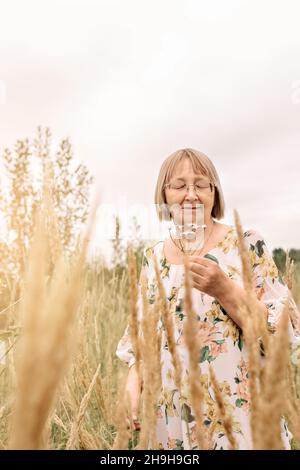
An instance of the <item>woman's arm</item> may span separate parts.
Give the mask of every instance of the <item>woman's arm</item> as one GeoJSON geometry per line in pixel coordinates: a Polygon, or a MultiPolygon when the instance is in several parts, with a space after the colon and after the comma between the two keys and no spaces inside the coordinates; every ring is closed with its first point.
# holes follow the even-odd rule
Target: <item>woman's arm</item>
{"type": "Polygon", "coordinates": [[[138,421],[139,405],[140,397],[142,389],[142,382],[139,387],[139,380],[135,362],[129,369],[126,382],[125,389],[125,394],[128,393],[129,395],[131,407],[132,417],[136,429],[140,428],[138,421]]]}
{"type": "MultiPolygon", "coordinates": [[[[200,292],[204,292],[211,296],[216,298],[224,308],[226,312],[239,327],[243,329],[243,314],[239,310],[239,305],[245,303],[247,295],[245,289],[227,275],[216,262],[202,257],[192,256],[190,259],[189,265],[191,270],[192,278],[192,286],[199,290],[200,292]]],[[[255,297],[254,301],[261,314],[266,316],[266,323],[268,319],[268,310],[265,304],[256,297],[255,297]]]]}

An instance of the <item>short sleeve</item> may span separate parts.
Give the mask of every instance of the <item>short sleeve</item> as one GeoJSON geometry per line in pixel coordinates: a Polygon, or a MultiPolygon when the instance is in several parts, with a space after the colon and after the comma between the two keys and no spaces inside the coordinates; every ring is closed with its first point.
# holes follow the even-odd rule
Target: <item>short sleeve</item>
{"type": "Polygon", "coordinates": [[[119,358],[119,359],[127,364],[129,368],[135,363],[135,356],[133,350],[130,334],[130,326],[131,325],[127,324],[124,333],[117,346],[116,353],[116,354],[119,358]]]}
{"type": "Polygon", "coordinates": [[[278,323],[283,312],[286,301],[289,299],[290,318],[289,323],[289,328],[290,342],[297,342],[300,337],[299,325],[300,319],[299,311],[290,291],[281,276],[276,265],[272,255],[266,245],[264,239],[259,232],[251,230],[244,233],[244,237],[247,245],[250,251],[250,257],[252,269],[254,276],[254,286],[258,299],[265,304],[268,310],[268,328],[271,333],[275,333],[278,323]]]}
{"type": "MultiPolygon", "coordinates": [[[[118,343],[116,351],[116,354],[119,359],[127,364],[129,368],[134,364],[136,360],[133,349],[130,332],[130,326],[129,321],[121,338],[118,343]]],[[[137,305],[138,318],[138,322],[141,322],[143,309],[142,308],[141,282],[142,273],[144,272],[149,280],[149,276],[151,253],[151,248],[146,247],[143,251],[141,270],[139,278],[138,286],[137,305]]]]}

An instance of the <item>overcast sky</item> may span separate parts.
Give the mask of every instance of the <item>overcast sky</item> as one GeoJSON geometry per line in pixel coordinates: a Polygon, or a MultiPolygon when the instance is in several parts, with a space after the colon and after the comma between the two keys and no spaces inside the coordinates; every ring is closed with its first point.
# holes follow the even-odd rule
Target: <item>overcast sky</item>
{"type": "MultiPolygon", "coordinates": [[[[92,246],[107,250],[109,234],[107,213],[123,209],[122,216],[143,211],[148,223],[156,181],[161,164],[169,154],[180,148],[191,147],[206,153],[214,163],[221,179],[226,203],[225,223],[233,223],[233,208],[238,209],[244,228],[254,228],[260,231],[271,249],[279,246],[300,248],[299,185],[300,163],[300,5],[298,0],[271,1],[217,0],[112,0],[78,1],[72,0],[2,1],[0,19],[0,151],[14,143],[17,138],[33,137],[37,125],[49,126],[53,134],[53,150],[58,141],[68,136],[73,144],[76,161],[84,162],[95,176],[103,205],[98,211],[97,226],[92,246]],[[142,204],[139,209],[134,204],[142,204]]],[[[153,217],[153,227],[160,225],[153,217]]]]}

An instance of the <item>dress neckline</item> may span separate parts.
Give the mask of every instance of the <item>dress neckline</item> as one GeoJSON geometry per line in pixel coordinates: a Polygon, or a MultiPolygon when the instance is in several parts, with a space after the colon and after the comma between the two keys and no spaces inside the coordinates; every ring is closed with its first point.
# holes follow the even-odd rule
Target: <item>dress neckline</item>
{"type": "MultiPolygon", "coordinates": [[[[226,233],[222,239],[212,248],[203,255],[201,257],[205,257],[215,250],[221,247],[231,233],[235,230],[235,226],[230,226],[230,228],[226,233]]],[[[161,255],[163,262],[164,267],[179,266],[183,267],[185,265],[182,263],[171,263],[167,261],[164,250],[164,241],[166,240],[162,240],[161,251],[161,255]]]]}

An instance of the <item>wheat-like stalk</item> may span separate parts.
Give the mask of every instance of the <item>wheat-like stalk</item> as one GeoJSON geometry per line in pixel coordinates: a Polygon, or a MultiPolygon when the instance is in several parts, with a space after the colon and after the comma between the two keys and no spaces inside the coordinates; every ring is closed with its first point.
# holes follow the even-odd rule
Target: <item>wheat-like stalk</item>
{"type": "Polygon", "coordinates": [[[140,378],[140,370],[139,372],[140,364],[140,346],[138,336],[139,327],[138,322],[138,313],[137,304],[138,296],[137,281],[136,262],[134,254],[131,246],[129,246],[128,249],[129,278],[130,282],[130,304],[131,308],[130,323],[130,335],[134,353],[136,362],[136,366],[138,375],[140,378]]]}
{"type": "Polygon", "coordinates": [[[132,414],[131,413],[130,398],[128,393],[125,393],[126,378],[125,380],[123,377],[122,381],[119,381],[119,387],[117,399],[117,407],[116,412],[115,419],[117,430],[117,434],[114,441],[112,448],[114,450],[124,450],[128,449],[128,442],[132,435],[131,431],[127,425],[127,416],[132,414]]]}
{"type": "Polygon", "coordinates": [[[86,450],[98,450],[103,449],[103,444],[101,440],[97,435],[93,435],[82,426],[81,426],[79,430],[79,437],[82,448],[86,450]]]}
{"type": "Polygon", "coordinates": [[[15,403],[11,423],[11,433],[9,447],[13,449],[39,449],[45,447],[44,434],[46,423],[55,403],[59,386],[66,371],[70,360],[72,347],[72,336],[74,339],[74,320],[80,301],[83,284],[82,279],[83,275],[82,270],[94,219],[96,207],[95,206],[77,257],[72,268],[67,267],[64,259],[60,258],[50,283],[46,275],[47,259],[47,235],[45,229],[45,219],[40,211],[37,220],[37,228],[30,253],[29,264],[24,285],[26,289],[24,293],[21,314],[21,319],[24,323],[24,332],[18,353],[17,362],[17,376],[18,384],[15,403]]]}
{"type": "Polygon", "coordinates": [[[66,447],[67,450],[76,448],[79,434],[80,434],[81,423],[82,423],[91,395],[96,383],[96,381],[99,375],[100,367],[100,363],[95,372],[91,382],[81,402],[78,413],[75,419],[72,424],[70,435],[66,447]]]}
{"type": "Polygon", "coordinates": [[[298,442],[300,442],[300,418],[299,414],[300,406],[300,400],[297,394],[293,373],[291,361],[289,359],[288,364],[287,378],[288,382],[287,393],[286,399],[284,403],[285,409],[285,414],[288,420],[288,424],[291,429],[293,435],[298,442]]]}
{"type": "Polygon", "coordinates": [[[158,331],[158,324],[160,316],[160,311],[161,299],[157,297],[152,305],[149,305],[147,299],[147,282],[145,273],[142,271],[141,282],[143,305],[142,330],[142,350],[143,372],[143,389],[142,393],[143,411],[141,425],[141,430],[140,441],[137,447],[139,449],[148,449],[149,441],[152,447],[157,447],[155,435],[157,417],[156,412],[158,396],[161,389],[161,367],[160,344],[160,337],[158,331]]]}
{"type": "Polygon", "coordinates": [[[183,330],[184,338],[189,355],[189,383],[191,398],[191,403],[195,414],[196,430],[196,437],[198,445],[200,449],[208,449],[208,444],[204,430],[204,423],[203,408],[204,394],[201,379],[201,368],[198,362],[199,352],[199,342],[197,342],[197,320],[196,315],[192,307],[190,275],[187,256],[185,254],[184,259],[185,278],[184,283],[185,290],[184,301],[184,306],[186,314],[186,319],[183,330]]]}
{"type": "Polygon", "coordinates": [[[181,383],[182,367],[179,356],[176,346],[173,321],[168,303],[166,297],[165,291],[160,275],[156,256],[154,254],[154,265],[156,277],[158,288],[159,296],[161,300],[161,307],[162,317],[166,334],[167,341],[169,350],[171,355],[171,360],[174,368],[175,374],[175,383],[180,395],[181,391],[181,383]]]}
{"type": "Polygon", "coordinates": [[[209,367],[210,376],[215,396],[219,411],[219,414],[222,421],[224,429],[230,445],[230,450],[238,450],[238,445],[233,433],[233,422],[232,415],[226,411],[224,399],[221,391],[214,371],[211,365],[209,367]]]}
{"type": "Polygon", "coordinates": [[[285,271],[284,280],[290,291],[292,291],[294,274],[295,268],[293,259],[292,261],[289,255],[289,250],[286,250],[286,260],[285,271]]]}
{"type": "Polygon", "coordinates": [[[273,338],[271,351],[265,366],[265,380],[261,392],[261,414],[260,418],[256,424],[259,432],[259,441],[256,449],[274,450],[275,449],[284,449],[281,436],[280,421],[284,411],[284,398],[286,387],[286,376],[289,358],[288,309],[288,305],[286,304],[276,330],[276,333],[273,338]]]}
{"type": "Polygon", "coordinates": [[[239,306],[239,310],[243,318],[243,333],[249,356],[249,386],[251,401],[251,411],[250,422],[252,435],[253,445],[256,448],[259,442],[259,437],[257,429],[257,423],[259,419],[260,409],[260,381],[263,380],[263,374],[261,368],[259,338],[263,338],[263,345],[267,356],[269,341],[267,332],[260,317],[255,300],[253,277],[249,255],[244,241],[243,232],[238,213],[235,209],[234,215],[237,234],[239,251],[242,263],[243,283],[246,295],[245,300],[239,306]]]}

